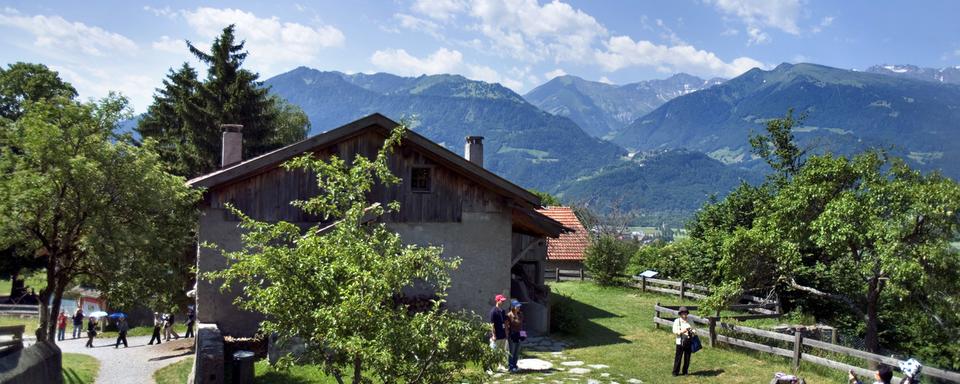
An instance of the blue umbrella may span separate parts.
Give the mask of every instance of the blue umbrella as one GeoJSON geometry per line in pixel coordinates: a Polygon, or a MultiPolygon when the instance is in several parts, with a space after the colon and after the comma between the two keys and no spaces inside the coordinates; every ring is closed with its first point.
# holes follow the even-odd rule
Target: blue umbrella
{"type": "Polygon", "coordinates": [[[109,315],[110,318],[124,318],[127,316],[123,313],[121,312],[117,312],[109,315]]]}

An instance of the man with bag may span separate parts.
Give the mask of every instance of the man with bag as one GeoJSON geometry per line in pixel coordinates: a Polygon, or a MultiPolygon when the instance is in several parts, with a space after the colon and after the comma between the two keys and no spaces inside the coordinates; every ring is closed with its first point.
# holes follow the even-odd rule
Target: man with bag
{"type": "MultiPolygon", "coordinates": [[[[495,304],[489,314],[488,318],[492,325],[492,331],[490,341],[491,348],[496,349],[501,356],[507,355],[507,335],[505,325],[507,317],[506,312],[503,308],[507,302],[506,296],[499,294],[495,296],[495,304]]],[[[497,368],[503,370],[502,364],[497,368]]]]}
{"type": "Polygon", "coordinates": [[[693,340],[696,336],[695,331],[687,320],[689,314],[689,310],[685,306],[681,306],[678,311],[679,317],[673,321],[672,330],[675,336],[675,341],[676,345],[674,362],[672,376],[687,375],[691,357],[693,340]],[[682,371],[681,370],[681,360],[683,360],[682,371]]]}

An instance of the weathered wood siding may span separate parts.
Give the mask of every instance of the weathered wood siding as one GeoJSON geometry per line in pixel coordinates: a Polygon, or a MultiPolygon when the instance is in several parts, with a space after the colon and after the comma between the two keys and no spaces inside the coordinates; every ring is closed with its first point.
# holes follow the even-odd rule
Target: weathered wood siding
{"type": "MultiPolygon", "coordinates": [[[[385,204],[397,200],[401,205],[400,211],[384,216],[383,222],[461,222],[463,212],[503,212],[507,207],[501,197],[443,165],[423,151],[410,145],[401,145],[389,159],[389,166],[392,172],[403,180],[400,184],[387,187],[377,184],[370,193],[369,201],[385,204]],[[428,167],[432,169],[431,174],[432,183],[430,192],[412,192],[410,184],[410,175],[413,167],[428,167]]],[[[227,185],[220,186],[208,192],[208,202],[212,208],[224,208],[228,202],[255,219],[267,221],[317,222],[320,218],[305,213],[298,208],[290,205],[291,201],[308,199],[322,192],[314,175],[300,170],[287,171],[277,166],[272,166],[252,176],[227,185]]],[[[372,159],[385,138],[376,132],[367,132],[360,135],[348,138],[324,148],[318,148],[314,154],[325,158],[335,153],[349,164],[358,154],[372,159]]]]}

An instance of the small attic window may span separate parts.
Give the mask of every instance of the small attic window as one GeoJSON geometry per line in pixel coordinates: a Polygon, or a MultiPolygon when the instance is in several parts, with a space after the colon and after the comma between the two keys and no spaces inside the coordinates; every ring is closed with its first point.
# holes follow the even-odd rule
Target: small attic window
{"type": "Polygon", "coordinates": [[[413,167],[411,170],[411,191],[419,193],[427,193],[431,192],[432,184],[431,173],[432,169],[428,167],[413,167]]]}

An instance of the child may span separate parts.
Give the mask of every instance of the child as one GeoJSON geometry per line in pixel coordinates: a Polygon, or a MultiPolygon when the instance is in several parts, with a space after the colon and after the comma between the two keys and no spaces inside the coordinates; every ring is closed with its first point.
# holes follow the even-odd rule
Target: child
{"type": "Polygon", "coordinates": [[[67,317],[64,310],[61,310],[58,316],[57,323],[58,332],[57,335],[57,341],[63,341],[65,338],[65,332],[67,325],[67,317]]]}

